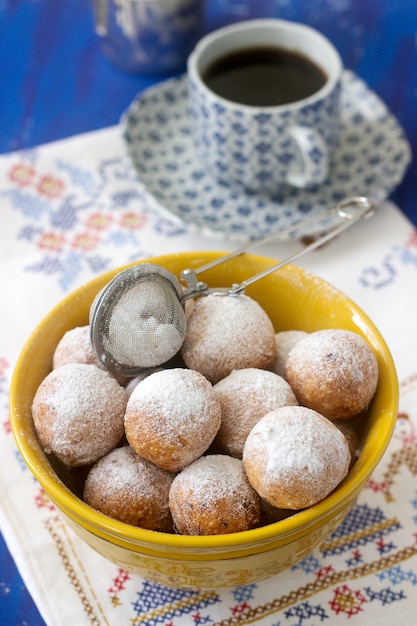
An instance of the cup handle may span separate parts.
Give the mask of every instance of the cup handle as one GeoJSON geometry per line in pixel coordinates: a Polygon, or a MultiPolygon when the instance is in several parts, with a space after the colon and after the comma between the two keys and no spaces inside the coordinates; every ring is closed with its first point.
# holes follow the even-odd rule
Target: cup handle
{"type": "Polygon", "coordinates": [[[291,185],[295,187],[303,188],[322,183],[326,178],[328,171],[328,164],[329,160],[327,147],[321,135],[312,129],[305,126],[295,126],[290,129],[290,136],[296,144],[299,152],[299,156],[292,170],[290,170],[286,181],[291,185]]]}

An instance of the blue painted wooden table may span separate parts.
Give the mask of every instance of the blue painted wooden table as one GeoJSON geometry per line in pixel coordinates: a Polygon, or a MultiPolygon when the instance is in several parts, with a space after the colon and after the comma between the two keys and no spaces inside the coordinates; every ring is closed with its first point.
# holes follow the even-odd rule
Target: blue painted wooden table
{"type": "MultiPolygon", "coordinates": [[[[114,69],[103,55],[99,42],[94,33],[92,7],[86,0],[59,2],[55,0],[0,0],[0,153],[33,146],[117,123],[121,114],[137,93],[162,78],[123,74],[114,69]]],[[[346,67],[356,72],[385,102],[401,123],[413,148],[417,147],[417,9],[416,0],[264,0],[207,0],[204,29],[207,31],[230,22],[251,17],[272,16],[304,22],[316,27],[331,39],[340,52],[346,67]]],[[[0,625],[39,625],[44,623],[23,584],[4,542],[0,539],[0,625]]],[[[402,184],[392,198],[417,226],[417,164],[413,162],[402,184]]]]}

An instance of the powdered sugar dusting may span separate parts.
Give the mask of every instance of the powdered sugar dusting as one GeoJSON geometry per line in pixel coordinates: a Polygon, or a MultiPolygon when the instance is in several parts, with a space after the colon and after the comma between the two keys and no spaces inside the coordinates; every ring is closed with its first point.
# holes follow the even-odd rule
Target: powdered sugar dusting
{"type": "Polygon", "coordinates": [[[204,498],[207,504],[211,504],[215,501],[222,498],[229,498],[238,495],[247,481],[242,462],[225,455],[208,455],[197,460],[189,467],[184,469],[179,480],[183,486],[188,486],[196,498],[200,499],[204,498]]]}
{"type": "Polygon", "coordinates": [[[367,407],[375,392],[378,379],[378,367],[376,358],[371,348],[359,334],[350,331],[337,329],[327,329],[311,333],[295,345],[288,356],[286,367],[287,378],[300,403],[316,410],[324,415],[335,419],[352,417],[367,407]]]}
{"type": "Polygon", "coordinates": [[[75,327],[65,332],[55,349],[53,357],[53,369],[71,363],[75,363],[94,364],[114,378],[122,385],[124,381],[124,378],[108,371],[103,364],[97,357],[92,344],[90,334],[90,325],[75,327]]]}
{"type": "Polygon", "coordinates": [[[207,415],[211,413],[217,402],[214,398],[211,384],[201,374],[186,369],[174,368],[152,374],[138,384],[132,393],[128,402],[128,414],[145,411],[152,415],[159,415],[158,423],[161,429],[161,435],[168,435],[186,434],[192,431],[198,432],[201,426],[207,422],[207,415]]]}
{"type": "Polygon", "coordinates": [[[296,344],[299,341],[309,335],[305,331],[297,330],[289,330],[287,331],[283,331],[276,333],[275,339],[276,341],[276,353],[274,361],[270,369],[281,377],[286,378],[285,368],[287,359],[289,353],[296,344]]]}
{"type": "Polygon", "coordinates": [[[251,483],[264,498],[278,508],[304,508],[321,500],[337,486],[347,473],[350,462],[350,451],[345,437],[331,422],[316,412],[304,407],[286,407],[270,412],[257,423],[246,440],[243,456],[243,461],[251,483]]]}
{"type": "Polygon", "coordinates": [[[84,498],[86,502],[95,508],[122,521],[153,530],[172,531],[172,520],[169,508],[169,490],[173,480],[173,476],[137,455],[131,447],[125,446],[113,450],[94,465],[88,474],[84,489],[84,498]]]}
{"type": "Polygon", "coordinates": [[[76,327],[71,329],[65,333],[56,347],[53,358],[53,367],[54,369],[62,365],[76,362],[90,364],[95,364],[104,367],[98,361],[94,352],[90,337],[90,327],[88,326],[76,327]]]}
{"type": "Polygon", "coordinates": [[[235,370],[228,376],[214,385],[213,389],[220,402],[222,410],[221,426],[216,436],[215,442],[221,451],[237,458],[241,458],[245,441],[250,431],[260,418],[277,407],[299,404],[290,386],[283,378],[272,372],[255,368],[246,368],[239,370],[235,370]]]}
{"type": "Polygon", "coordinates": [[[187,366],[203,373],[210,381],[214,383],[225,377],[234,369],[249,367],[269,368],[275,355],[275,333],[272,323],[266,313],[256,301],[244,295],[230,295],[211,294],[197,301],[189,317],[187,332],[182,349],[182,356],[187,366]]]}
{"type": "Polygon", "coordinates": [[[162,502],[167,502],[168,489],[162,495],[161,490],[154,487],[163,479],[171,483],[173,479],[172,475],[162,470],[141,457],[129,446],[124,446],[111,451],[96,463],[90,471],[86,482],[87,488],[93,486],[93,490],[107,488],[118,495],[122,492],[129,493],[129,497],[152,497],[162,502]]]}
{"type": "Polygon", "coordinates": [[[123,434],[123,418],[127,400],[125,391],[112,377],[94,365],[75,363],[61,366],[54,370],[44,379],[35,395],[32,409],[35,426],[42,444],[47,452],[53,452],[67,465],[83,465],[93,462],[105,454],[118,443],[123,434]]]}
{"type": "Polygon", "coordinates": [[[327,455],[322,455],[322,449],[329,450],[328,445],[332,446],[333,437],[329,437],[329,430],[315,420],[302,418],[298,420],[296,415],[288,422],[282,420],[273,424],[269,428],[268,436],[263,438],[267,460],[266,469],[271,476],[277,476],[285,467],[285,471],[305,471],[312,475],[319,475],[323,470],[327,455]]]}
{"type": "Polygon", "coordinates": [[[210,382],[200,373],[192,370],[177,368],[154,373],[139,383],[130,396],[127,406],[125,418],[125,433],[130,444],[138,453],[159,466],[170,471],[178,471],[203,454],[212,442],[220,425],[221,411],[219,402],[215,396],[210,382]]]}
{"type": "Polygon", "coordinates": [[[259,523],[261,512],[259,496],[250,485],[243,467],[242,461],[225,455],[208,455],[197,460],[175,477],[170,490],[169,501],[175,524],[181,532],[188,534],[214,534],[244,530],[253,527],[259,523]]]}

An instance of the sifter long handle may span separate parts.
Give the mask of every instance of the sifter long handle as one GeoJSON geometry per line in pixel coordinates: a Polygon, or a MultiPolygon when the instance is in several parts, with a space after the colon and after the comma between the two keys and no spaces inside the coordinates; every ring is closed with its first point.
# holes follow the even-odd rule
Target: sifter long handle
{"type": "Polygon", "coordinates": [[[235,295],[244,291],[247,287],[297,259],[322,245],[335,237],[361,219],[370,217],[376,212],[376,207],[371,201],[364,197],[354,197],[346,200],[338,204],[336,210],[338,214],[344,221],[338,226],[327,232],[327,233],[296,253],[261,272],[237,285],[235,285],[229,289],[229,294],[235,295]]]}
{"type": "MultiPolygon", "coordinates": [[[[374,213],[375,208],[371,201],[362,196],[354,196],[346,199],[340,202],[333,208],[318,215],[311,216],[308,218],[279,231],[273,232],[262,238],[254,240],[245,244],[240,248],[225,255],[192,271],[195,277],[196,276],[236,257],[244,253],[249,249],[258,245],[264,244],[274,239],[279,235],[284,235],[293,231],[297,228],[303,227],[312,223],[316,223],[331,215],[336,214],[344,218],[348,218],[348,212],[349,208],[361,208],[369,207],[368,213],[371,206],[374,213]]],[[[191,270],[184,270],[184,278],[191,270]]]]}

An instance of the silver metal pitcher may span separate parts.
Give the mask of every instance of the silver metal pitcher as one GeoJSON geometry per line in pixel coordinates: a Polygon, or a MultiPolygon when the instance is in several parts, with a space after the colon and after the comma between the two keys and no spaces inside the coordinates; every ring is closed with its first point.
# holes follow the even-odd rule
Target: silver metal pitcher
{"type": "Polygon", "coordinates": [[[100,38],[103,51],[114,66],[123,71],[145,74],[166,74],[184,67],[188,56],[202,32],[204,0],[94,0],[95,30],[100,38]]]}

